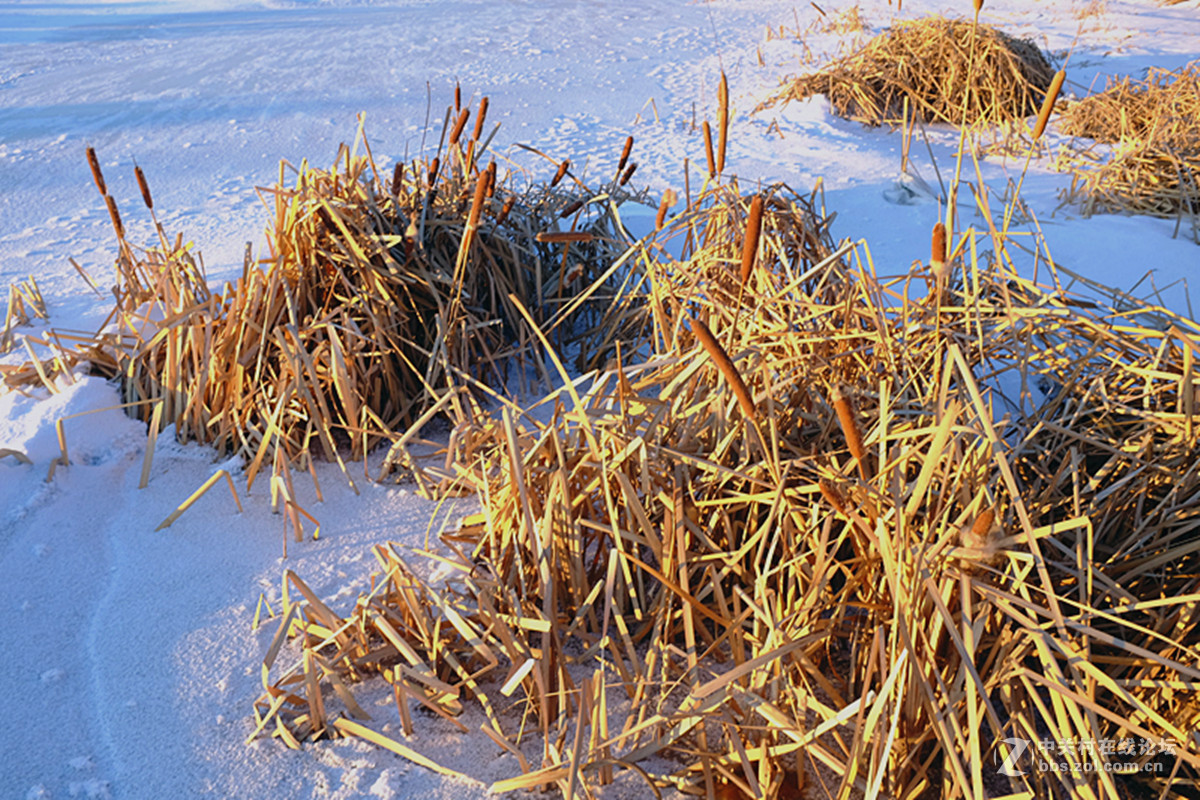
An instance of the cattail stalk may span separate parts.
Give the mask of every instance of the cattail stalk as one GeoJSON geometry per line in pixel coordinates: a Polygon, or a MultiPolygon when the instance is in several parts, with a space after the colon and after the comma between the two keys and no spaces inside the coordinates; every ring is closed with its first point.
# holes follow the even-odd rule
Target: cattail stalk
{"type": "Polygon", "coordinates": [[[1035,141],[1040,138],[1045,129],[1061,88],[1065,79],[1065,71],[1060,69],[1054,76],[1041,106],[1032,135],[1035,141]]]}
{"type": "Polygon", "coordinates": [[[142,197],[147,208],[152,211],[153,209],[153,200],[143,171],[141,167],[135,165],[135,175],[142,197]]]}
{"type": "Polygon", "coordinates": [[[628,136],[625,142],[617,167],[617,173],[621,174],[625,167],[631,154],[633,144],[634,140],[632,136],[628,136]]]}
{"type": "Polygon", "coordinates": [[[618,184],[623,187],[627,184],[635,172],[638,166],[636,163],[630,163],[621,176],[618,184]]]}
{"type": "Polygon", "coordinates": [[[449,144],[452,146],[456,144],[466,124],[469,117],[469,109],[462,109],[456,121],[449,138],[449,144]]]}
{"type": "Polygon", "coordinates": [[[551,188],[555,187],[563,178],[566,174],[570,163],[569,159],[565,159],[559,164],[555,175],[550,184],[551,188]]]}
{"type": "Polygon", "coordinates": [[[697,319],[691,319],[690,324],[693,332],[728,383],[732,389],[745,416],[752,422],[756,419],[756,408],[747,386],[729,356],[704,323],[697,319]]]}
{"type": "Polygon", "coordinates": [[[107,189],[95,151],[93,147],[86,148],[86,155],[93,177],[94,181],[102,196],[107,195],[107,189]]]}
{"type": "Polygon", "coordinates": [[[105,199],[106,203],[114,229],[119,240],[125,239],[125,232],[119,212],[115,201],[111,196],[106,194],[105,199]]]}
{"type": "Polygon", "coordinates": [[[403,163],[398,161],[394,166],[392,178],[392,194],[398,197],[402,187],[403,169],[403,163]]]}
{"type": "Polygon", "coordinates": [[[548,232],[543,231],[535,234],[535,240],[540,243],[587,243],[592,241],[594,237],[592,233],[584,231],[548,232]]]}
{"type": "Polygon", "coordinates": [[[677,203],[677,195],[673,190],[668,188],[663,195],[657,212],[655,226],[656,231],[661,230],[664,225],[667,211],[677,203]]]}
{"type": "Polygon", "coordinates": [[[941,279],[947,276],[947,241],[946,228],[943,222],[939,221],[935,225],[932,232],[931,243],[930,269],[935,278],[941,279]]]}
{"type": "Polygon", "coordinates": [[[710,178],[715,178],[717,174],[717,170],[714,155],[711,127],[707,120],[703,122],[702,128],[704,139],[707,164],[710,178]]]}
{"type": "Polygon", "coordinates": [[[729,122],[729,107],[728,86],[725,74],[722,70],[718,90],[718,107],[719,137],[716,164],[716,173],[724,173],[725,169],[729,122]]]}
{"type": "Polygon", "coordinates": [[[995,516],[995,510],[990,507],[983,510],[976,519],[972,526],[971,533],[980,540],[985,540],[991,529],[995,516]]]}
{"type": "Polygon", "coordinates": [[[866,453],[855,415],[850,403],[839,386],[834,386],[831,397],[841,427],[845,436],[850,453],[858,465],[860,474],[866,481],[866,453]]]}
{"type": "Polygon", "coordinates": [[[762,226],[763,204],[763,199],[761,195],[755,195],[751,202],[743,248],[740,279],[743,285],[749,280],[755,263],[762,226]]]}
{"type": "Polygon", "coordinates": [[[482,135],[483,127],[489,104],[489,100],[486,95],[481,99],[474,129],[472,139],[478,141],[482,135]]]}

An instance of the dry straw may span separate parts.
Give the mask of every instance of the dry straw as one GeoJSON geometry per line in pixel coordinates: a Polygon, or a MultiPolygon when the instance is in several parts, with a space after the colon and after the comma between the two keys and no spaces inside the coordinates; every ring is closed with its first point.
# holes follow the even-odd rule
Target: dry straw
{"type": "Polygon", "coordinates": [[[1067,195],[1068,201],[1080,204],[1085,214],[1130,212],[1191,221],[1193,237],[1200,243],[1200,133],[1195,121],[1200,118],[1200,64],[1194,62],[1177,71],[1154,69],[1142,81],[1125,78],[1110,82],[1104,91],[1069,105],[1062,117],[1062,132],[1112,146],[1110,154],[1098,155],[1089,147],[1078,146],[1064,153],[1059,165],[1072,173],[1072,185],[1067,195]]]}
{"type": "Polygon", "coordinates": [[[927,121],[990,126],[1035,114],[1052,78],[1052,69],[1034,43],[1016,38],[988,25],[936,16],[897,24],[873,39],[857,52],[839,59],[818,71],[792,80],[767,104],[807,98],[818,93],[828,96],[836,114],[872,125],[904,123],[905,100],[916,114],[927,121]]]}
{"type": "MultiPolygon", "coordinates": [[[[570,192],[537,184],[518,190],[516,176],[478,163],[484,142],[459,142],[427,163],[421,160],[393,169],[391,185],[384,184],[362,132],[354,150],[343,145],[331,169],[281,164],[278,185],[262,191],[272,208],[265,255],[257,265],[248,257],[239,280],[210,289],[201,262],[180,237],[143,250],[129,244],[112,195],[103,195],[120,242],[114,320],[117,333],[79,339],[67,360],[88,359],[96,369],[119,376],[130,410],[148,421],[155,409],[182,440],[194,439],[247,458],[249,483],[264,465],[307,464],[313,454],[341,463],[343,454],[358,458],[405,427],[448,393],[455,398],[442,412],[461,418],[473,402],[461,392],[485,383],[503,387],[512,357],[541,349],[525,315],[540,324],[555,324],[559,342],[579,341],[582,359],[602,358],[622,328],[599,324],[610,303],[586,298],[575,305],[571,320],[562,320],[559,311],[585,289],[606,299],[597,278],[627,246],[612,210],[626,195],[608,193],[607,200],[584,207],[586,186],[570,192]],[[560,231],[560,210],[578,202],[568,239],[542,237],[560,231]]],[[[5,383],[16,387],[68,369],[36,362],[37,369],[6,372],[5,383]]],[[[99,189],[105,187],[93,151],[87,156],[99,189]]],[[[145,201],[151,201],[140,167],[137,172],[145,201]]],[[[464,108],[456,123],[459,135],[466,129],[464,108]]]]}
{"type": "Polygon", "coordinates": [[[744,292],[738,269],[750,199],[731,184],[710,189],[630,256],[648,277],[639,295],[650,316],[645,339],[583,381],[569,381],[537,405],[467,422],[448,446],[444,467],[413,466],[412,475],[431,493],[475,489],[483,511],[443,537],[452,578],[431,584],[397,546],[378,546],[373,590],[341,613],[325,605],[291,573],[284,580],[303,594],[288,603],[264,663],[264,693],[256,705],[257,727],[292,745],[313,736],[344,735],[346,717],[360,717],[352,681],[383,681],[398,703],[355,732],[402,753],[378,727],[388,720],[410,731],[414,705],[452,725],[465,704],[478,705],[485,733],[513,758],[514,775],[491,786],[496,791],[557,786],[565,796],[589,796],[621,769],[699,797],[983,797],[1166,796],[1200,777],[1200,749],[1191,733],[1200,721],[1199,547],[1200,491],[1192,379],[1200,328],[1145,306],[1138,315],[1083,302],[1014,273],[1003,237],[963,231],[967,255],[991,245],[1004,256],[986,263],[964,254],[964,282],[918,301],[907,297],[909,277],[879,278],[865,247],[834,245],[810,202],[777,188],[764,192],[756,292],[744,292]],[[1126,755],[1075,747],[1058,751],[1071,768],[998,775],[1012,739],[1097,742],[1124,738],[1155,743],[1154,752],[1126,755]],[[279,664],[280,643],[292,635],[307,656],[279,664]],[[742,399],[734,374],[754,401],[755,417],[730,411],[742,399]],[[1132,773],[1124,763],[1163,765],[1132,773]]]}

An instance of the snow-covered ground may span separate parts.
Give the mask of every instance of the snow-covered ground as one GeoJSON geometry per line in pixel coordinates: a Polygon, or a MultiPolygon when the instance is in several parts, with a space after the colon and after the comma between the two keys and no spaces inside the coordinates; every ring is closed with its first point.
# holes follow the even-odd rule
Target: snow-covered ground
{"type": "MultiPolygon", "coordinates": [[[[355,131],[359,111],[380,163],[433,147],[456,80],[470,96],[489,95],[497,151],[529,164],[517,142],[588,165],[587,176],[610,174],[626,135],[634,135],[638,185],[682,189],[684,160],[704,164],[698,121],[713,118],[719,69],[727,70],[736,113],[728,168],[746,183],[784,181],[800,191],[823,179],[836,237],[866,238],[880,273],[897,273],[928,253],[928,233],[940,210],[933,199],[899,190],[901,136],[832,118],[822,100],[749,113],[785,76],[796,72],[805,49],[793,36],[767,38],[768,26],[803,30],[820,18],[814,5],[766,0],[491,0],[403,0],[364,2],[129,0],[125,2],[31,2],[0,2],[0,289],[33,274],[47,300],[51,327],[96,330],[112,306],[89,289],[67,260],[74,257],[103,287],[111,282],[114,245],[106,209],[92,185],[83,150],[93,144],[134,241],[150,239],[132,169],[137,162],[149,178],[163,225],[197,242],[214,282],[237,275],[246,241],[261,244],[266,217],[254,189],[277,179],[279,159],[327,164],[355,131]]],[[[243,514],[220,486],[166,531],[154,528],[218,467],[210,451],[160,436],[148,488],[137,489],[147,433],[116,409],[117,390],[97,378],[79,376],[56,393],[0,394],[0,447],[21,450],[33,464],[0,457],[0,695],[5,721],[0,737],[0,797],[456,797],[482,797],[488,783],[516,772],[487,738],[421,727],[408,744],[473,777],[467,782],[445,779],[358,742],[319,743],[295,753],[270,740],[244,745],[270,629],[250,630],[259,594],[279,598],[281,525],[263,488],[244,498],[243,514]],[[46,481],[62,418],[73,464],[46,481]]],[[[1138,73],[1147,66],[1175,67],[1200,56],[1200,12],[1196,1],[1166,8],[1147,2],[998,0],[985,6],[982,20],[1034,39],[1061,62],[1072,49],[1068,88],[1080,93],[1105,74],[1138,73]]],[[[1183,282],[1200,266],[1200,246],[1172,235],[1172,221],[1117,217],[1077,218],[1056,196],[1070,181],[1035,161],[1024,189],[1057,261],[1094,280],[1146,293],[1156,285],[1168,306],[1188,312],[1183,282]]],[[[298,499],[322,521],[321,540],[290,545],[288,564],[324,596],[349,605],[372,569],[369,545],[389,539],[422,544],[433,507],[406,488],[361,482],[356,496],[334,468],[322,474],[323,504],[302,481],[298,499]]],[[[881,0],[864,0],[858,6],[872,36],[899,12],[881,0]]],[[[904,14],[969,14],[969,1],[904,4],[904,14]]],[[[932,130],[932,149],[944,176],[951,169],[954,132],[932,130]]],[[[1000,192],[1022,163],[992,160],[984,177],[1000,192]]],[[[813,33],[806,43],[816,53],[836,51],[838,35],[813,33]]],[[[927,183],[938,181],[923,144],[911,156],[927,183]]],[[[609,795],[644,793],[634,784],[613,787],[609,795]]]]}

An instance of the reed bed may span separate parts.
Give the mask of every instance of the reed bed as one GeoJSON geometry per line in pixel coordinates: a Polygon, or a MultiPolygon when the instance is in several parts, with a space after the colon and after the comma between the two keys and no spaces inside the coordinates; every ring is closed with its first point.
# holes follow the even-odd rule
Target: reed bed
{"type": "MultiPolygon", "coordinates": [[[[486,98],[475,108],[449,107],[436,156],[399,163],[386,172],[376,164],[361,126],[353,147],[342,145],[331,168],[281,163],[277,185],[260,190],[271,212],[265,253],[256,260],[247,252],[240,279],[210,288],[202,261],[178,236],[171,240],[157,224],[158,243],[142,249],[131,242],[93,151],[87,151],[96,184],[109,210],[118,242],[116,304],[105,333],[86,338],[72,354],[119,378],[132,414],[163,428],[173,424],[180,440],[196,440],[248,459],[250,483],[262,465],[305,463],[312,452],[328,460],[356,459],[404,429],[449,393],[439,412],[460,420],[471,413],[472,389],[485,384],[503,392],[514,356],[542,362],[531,325],[554,325],[559,346],[576,346],[589,359],[601,339],[621,336],[621,328],[599,325],[612,291],[595,280],[627,247],[616,209],[632,193],[617,184],[592,191],[570,174],[568,160],[556,161],[554,180],[535,182],[487,157],[486,98]],[[560,309],[586,288],[591,296],[574,304],[571,319],[561,319],[560,309]]],[[[137,176],[143,203],[155,214],[149,187],[139,166],[137,176]]],[[[5,376],[12,383],[37,381],[34,369],[5,376]]]]}
{"type": "Polygon", "coordinates": [[[426,491],[475,490],[484,510],[441,538],[451,557],[375,547],[380,571],[352,609],[337,613],[291,572],[284,576],[285,604],[264,664],[256,727],[297,748],[309,737],[358,735],[438,771],[450,771],[379,731],[378,716],[396,716],[407,735],[416,705],[455,725],[465,703],[482,709],[485,733],[522,768],[492,790],[558,787],[566,797],[590,797],[620,769],[700,797],[743,797],[1162,796],[1198,784],[1200,663],[1200,478],[1196,428],[1198,327],[1152,306],[1119,311],[1019,277],[1001,234],[934,232],[933,262],[897,278],[880,278],[864,244],[833,244],[813,201],[776,186],[747,197],[730,184],[711,188],[632,253],[646,277],[647,334],[584,381],[569,381],[530,409],[512,405],[457,427],[440,467],[404,460],[426,491]],[[354,699],[356,680],[381,679],[395,696],[395,710],[366,712],[354,699]],[[1045,771],[1011,748],[1015,738],[1064,767],[1045,771]],[[435,557],[452,576],[432,582],[417,562],[435,557]],[[289,638],[301,646],[293,663],[276,663],[289,638]],[[990,263],[974,255],[990,243],[1000,257],[990,263]],[[680,236],[679,260],[660,245],[680,236]],[[997,772],[1010,755],[1017,770],[997,772]]]}
{"type": "Polygon", "coordinates": [[[791,79],[765,106],[825,94],[837,115],[872,125],[903,125],[907,105],[925,121],[991,127],[1036,113],[1054,72],[1039,49],[1030,41],[1015,38],[993,27],[971,21],[936,16],[895,24],[852,54],[839,58],[816,72],[791,79]]]}
{"type": "Polygon", "coordinates": [[[1066,199],[1080,205],[1085,215],[1096,213],[1133,213],[1192,220],[1193,237],[1200,243],[1200,133],[1195,124],[1200,115],[1200,62],[1194,62],[1176,71],[1152,69],[1143,81],[1126,77],[1109,83],[1105,90],[1069,105],[1062,116],[1062,130],[1066,134],[1113,146],[1108,156],[1098,156],[1089,148],[1074,148],[1063,155],[1061,166],[1072,174],[1072,184],[1066,199]]]}

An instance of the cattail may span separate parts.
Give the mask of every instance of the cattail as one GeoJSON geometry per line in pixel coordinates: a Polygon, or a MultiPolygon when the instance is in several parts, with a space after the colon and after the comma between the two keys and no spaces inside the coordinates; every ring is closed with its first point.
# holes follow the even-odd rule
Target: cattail
{"type": "Polygon", "coordinates": [[[940,221],[935,224],[932,233],[930,267],[932,274],[939,280],[945,277],[948,271],[946,261],[947,255],[946,226],[940,221]]]}
{"type": "Polygon", "coordinates": [[[717,174],[716,164],[714,156],[711,127],[707,119],[702,125],[707,163],[710,178],[715,178],[717,174]]]}
{"type": "Polygon", "coordinates": [[[467,122],[469,115],[469,109],[462,109],[457,119],[450,135],[449,141],[450,145],[456,144],[467,122]]]}
{"type": "Polygon", "coordinates": [[[435,156],[429,165],[427,176],[427,181],[429,186],[432,187],[436,181],[440,167],[440,158],[435,156]]]}
{"type": "Polygon", "coordinates": [[[392,178],[392,194],[398,197],[402,186],[403,170],[403,163],[398,161],[394,166],[392,178]]]}
{"type": "Polygon", "coordinates": [[[102,196],[107,195],[107,189],[95,151],[93,147],[86,148],[86,156],[95,182],[102,196]]]}
{"type": "Polygon", "coordinates": [[[489,97],[485,96],[481,99],[472,137],[477,142],[481,137],[489,103],[489,97]]]}
{"type": "Polygon", "coordinates": [[[975,15],[978,16],[984,4],[984,0],[973,0],[975,15]]]}
{"type": "Polygon", "coordinates": [[[566,174],[570,164],[569,159],[564,159],[559,165],[555,175],[550,184],[551,188],[555,187],[563,178],[566,174]]]}
{"type": "Polygon", "coordinates": [[[990,507],[983,510],[976,519],[971,529],[971,533],[980,540],[985,540],[991,529],[995,516],[995,510],[990,507]]]}
{"type": "Polygon", "coordinates": [[[741,270],[741,282],[745,285],[751,274],[756,258],[762,225],[763,199],[761,195],[755,195],[751,202],[743,248],[741,270]]]}
{"type": "Polygon", "coordinates": [[[858,464],[860,474],[866,481],[866,469],[865,464],[866,454],[856,419],[850,403],[839,386],[835,386],[831,394],[831,398],[851,454],[858,464]]]}
{"type": "Polygon", "coordinates": [[[505,201],[499,213],[496,218],[496,224],[498,225],[503,223],[511,212],[516,200],[516,195],[510,195],[505,201]]]}
{"type": "Polygon", "coordinates": [[[636,171],[638,165],[635,163],[630,163],[621,176],[619,183],[620,186],[625,186],[636,171]]]}
{"type": "Polygon", "coordinates": [[[633,144],[634,140],[632,136],[628,136],[625,142],[617,167],[617,173],[620,174],[624,169],[631,154],[633,144]]]}
{"type": "Polygon", "coordinates": [[[1039,139],[1044,131],[1065,78],[1065,71],[1060,69],[1054,76],[1041,106],[1033,132],[1033,140],[1039,139]]]}
{"type": "Polygon", "coordinates": [[[821,478],[817,484],[822,495],[831,506],[837,511],[844,514],[846,510],[845,500],[837,489],[828,479],[821,478]]]}
{"type": "Polygon", "coordinates": [[[661,230],[665,222],[665,218],[669,208],[675,205],[677,201],[677,195],[672,189],[668,188],[663,195],[656,215],[655,230],[661,230]]]}
{"type": "Polygon", "coordinates": [[[153,210],[153,200],[143,171],[141,167],[135,165],[135,174],[138,185],[145,204],[149,210],[153,210]]]}
{"type": "Polygon", "coordinates": [[[585,231],[568,231],[566,232],[540,232],[535,235],[535,240],[540,243],[587,243],[593,240],[593,234],[585,231]]]}
{"type": "Polygon", "coordinates": [[[486,169],[477,179],[473,198],[463,239],[464,245],[468,245],[473,233],[478,227],[483,206],[486,201],[488,177],[489,173],[486,169]]]}
{"type": "Polygon", "coordinates": [[[693,332],[701,344],[731,387],[745,416],[752,421],[756,418],[756,409],[749,391],[740,374],[724,349],[703,322],[697,319],[691,319],[690,324],[693,332]]]}
{"type": "Polygon", "coordinates": [[[564,208],[560,213],[560,218],[565,218],[575,213],[581,209],[584,204],[584,200],[575,200],[564,208]]]}
{"type": "Polygon", "coordinates": [[[109,195],[105,195],[105,199],[112,223],[117,236],[119,240],[124,240],[125,233],[120,215],[114,199],[109,195]]]}
{"type": "Polygon", "coordinates": [[[487,179],[487,198],[492,198],[495,193],[497,179],[496,178],[497,170],[495,162],[491,161],[486,171],[487,179]]]}
{"type": "Polygon", "coordinates": [[[718,90],[718,109],[719,137],[716,164],[716,173],[723,173],[725,168],[726,153],[728,137],[729,117],[729,109],[728,86],[725,74],[722,70],[718,90]]]}
{"type": "Polygon", "coordinates": [[[461,99],[461,86],[457,81],[454,92],[454,106],[456,112],[462,107],[461,99]]]}

